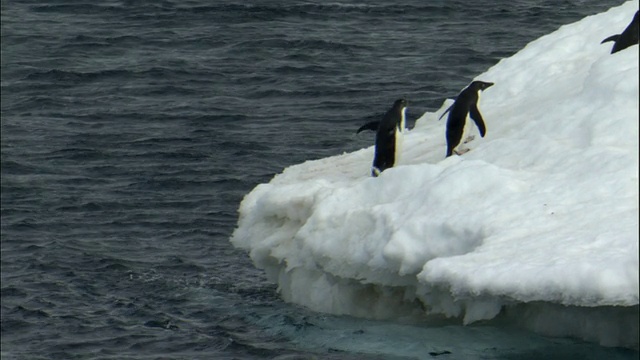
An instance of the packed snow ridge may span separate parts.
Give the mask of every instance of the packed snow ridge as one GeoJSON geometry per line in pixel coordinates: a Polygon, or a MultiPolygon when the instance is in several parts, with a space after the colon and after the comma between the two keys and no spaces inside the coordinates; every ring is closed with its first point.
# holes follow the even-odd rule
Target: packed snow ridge
{"type": "Polygon", "coordinates": [[[496,83],[484,92],[478,104],[488,129],[485,138],[479,137],[472,121],[466,121],[476,138],[464,146],[471,150],[461,156],[445,157],[444,120],[437,119],[454,100],[446,100],[438,111],[425,113],[405,136],[401,162],[374,179],[370,174],[374,146],[354,152],[292,166],[247,194],[240,205],[238,226],[230,241],[237,247],[248,250],[256,266],[265,270],[271,280],[278,283],[283,299],[323,312],[377,318],[419,318],[448,317],[467,325],[480,320],[511,321],[544,334],[579,337],[605,345],[638,348],[639,293],[638,218],[638,126],[639,122],[638,45],[610,55],[612,43],[600,44],[601,40],[624,29],[639,7],[636,0],[566,26],[536,40],[511,57],[502,60],[476,79],[496,83]]]}

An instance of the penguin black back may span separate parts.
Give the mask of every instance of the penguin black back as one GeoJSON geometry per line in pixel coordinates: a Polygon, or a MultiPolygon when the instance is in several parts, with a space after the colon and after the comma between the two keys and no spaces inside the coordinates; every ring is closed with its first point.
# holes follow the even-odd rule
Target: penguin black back
{"type": "Polygon", "coordinates": [[[628,47],[639,43],[640,20],[639,15],[639,11],[636,11],[634,17],[629,25],[625,29],[622,33],[610,36],[603,40],[601,43],[604,43],[610,41],[614,41],[614,44],[612,48],[611,53],[612,54],[627,48],[628,47]]]}
{"type": "Polygon", "coordinates": [[[375,143],[375,151],[372,172],[372,176],[377,176],[383,171],[395,165],[400,151],[398,138],[404,130],[405,124],[405,111],[407,104],[406,100],[402,99],[398,99],[394,103],[393,107],[386,113],[380,122],[377,129],[375,143]]]}
{"type": "Polygon", "coordinates": [[[446,152],[447,157],[452,155],[455,148],[459,145],[463,135],[467,114],[473,119],[479,130],[481,136],[484,137],[486,130],[485,124],[477,106],[479,96],[478,92],[484,90],[493,85],[493,83],[480,81],[473,81],[469,86],[462,90],[451,107],[447,110],[449,113],[446,126],[447,154],[446,152]]]}

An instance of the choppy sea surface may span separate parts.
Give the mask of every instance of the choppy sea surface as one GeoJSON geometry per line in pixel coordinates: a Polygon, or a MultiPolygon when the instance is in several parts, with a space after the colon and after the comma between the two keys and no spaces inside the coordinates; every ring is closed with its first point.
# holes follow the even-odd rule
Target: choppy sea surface
{"type": "Polygon", "coordinates": [[[571,339],[548,338],[521,330],[482,325],[418,324],[405,321],[376,321],[315,313],[280,300],[276,289],[242,252],[228,242],[237,220],[237,207],[245,194],[289,165],[371,146],[372,134],[354,134],[359,125],[379,118],[399,96],[409,99],[409,121],[437,108],[480,73],[537,38],[561,26],[618,5],[623,1],[480,0],[448,1],[244,1],[47,1],[1,0],[1,359],[528,359],[637,359],[637,351],[604,347],[571,339]]]}

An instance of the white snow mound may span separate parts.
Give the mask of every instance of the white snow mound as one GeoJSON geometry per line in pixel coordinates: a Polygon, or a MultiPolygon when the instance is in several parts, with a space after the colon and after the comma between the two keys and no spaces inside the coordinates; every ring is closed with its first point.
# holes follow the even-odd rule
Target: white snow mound
{"type": "MultiPolygon", "coordinates": [[[[444,120],[437,120],[453,100],[447,100],[436,113],[425,113],[405,136],[401,163],[375,178],[370,177],[374,146],[359,151],[292,166],[248,194],[240,204],[238,226],[231,240],[234,246],[248,250],[253,261],[277,283],[284,299],[324,312],[379,318],[441,314],[470,323],[503,315],[542,333],[586,338],[606,345],[638,347],[639,260],[638,251],[638,126],[639,122],[638,45],[610,55],[612,43],[599,44],[601,40],[624,29],[638,8],[637,0],[566,26],[536,40],[476,78],[496,84],[484,91],[478,105],[487,125],[487,135],[481,139],[471,120],[466,122],[475,139],[465,145],[470,151],[461,156],[445,157],[444,120]]],[[[393,104],[393,100],[380,106],[381,113],[393,104]]]]}

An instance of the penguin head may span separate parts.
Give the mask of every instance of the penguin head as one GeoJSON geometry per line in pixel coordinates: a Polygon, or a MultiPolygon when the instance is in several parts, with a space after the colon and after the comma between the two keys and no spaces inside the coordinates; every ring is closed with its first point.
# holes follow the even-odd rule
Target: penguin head
{"type": "Polygon", "coordinates": [[[475,81],[473,81],[470,86],[470,88],[472,88],[476,90],[477,91],[482,91],[495,84],[491,82],[475,81]]]}
{"type": "Polygon", "coordinates": [[[407,101],[404,99],[399,99],[395,101],[393,106],[394,108],[403,109],[407,107],[407,101]]]}

